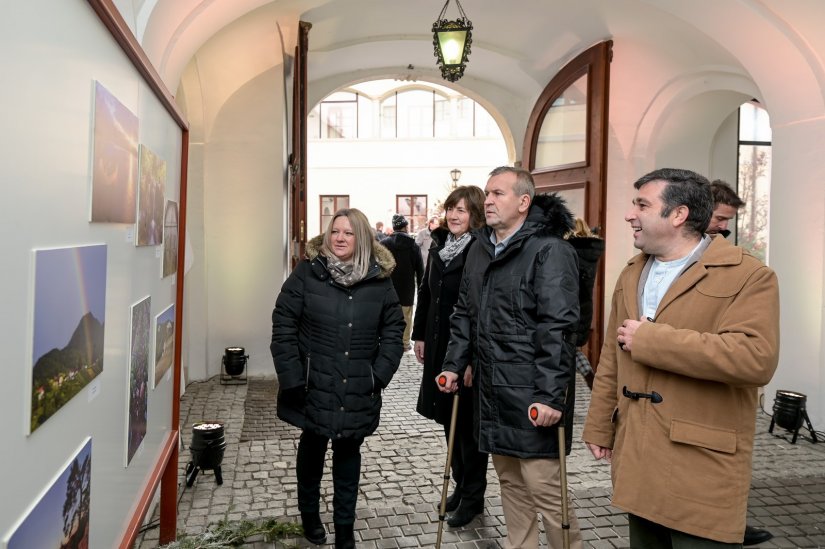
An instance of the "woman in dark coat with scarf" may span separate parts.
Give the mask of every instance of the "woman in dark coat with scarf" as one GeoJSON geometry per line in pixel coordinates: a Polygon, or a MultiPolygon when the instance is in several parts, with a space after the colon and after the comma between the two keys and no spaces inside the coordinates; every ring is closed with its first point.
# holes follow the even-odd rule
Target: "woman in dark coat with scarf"
{"type": "Polygon", "coordinates": [[[336,548],[355,548],[353,528],[361,465],[360,447],[365,437],[373,433],[378,425],[382,401],[381,394],[398,368],[402,354],[402,335],[405,325],[398,299],[390,278],[394,263],[391,253],[377,242],[367,218],[355,208],[337,211],[325,233],[307,244],[307,259],[299,263],[283,285],[272,316],[273,328],[271,347],[279,382],[277,417],[302,429],[297,456],[298,504],[306,539],[315,544],[326,543],[326,533],[320,518],[320,485],[328,443],[332,439],[333,513],[336,548]]]}
{"type": "MultiPolygon", "coordinates": [[[[433,243],[429,251],[425,274],[419,290],[412,336],[416,358],[423,364],[422,378],[417,406],[418,413],[443,425],[448,438],[453,396],[440,392],[433,381],[442,368],[450,333],[450,316],[457,300],[466,254],[474,237],[470,231],[481,227],[485,224],[483,190],[474,186],[461,186],[452,191],[445,201],[445,222],[431,232],[433,243]]],[[[460,396],[452,463],[452,475],[457,487],[447,501],[447,511],[454,513],[447,519],[451,527],[462,527],[483,511],[488,455],[479,451],[475,433],[473,411],[472,367],[466,369],[460,396]]]]}

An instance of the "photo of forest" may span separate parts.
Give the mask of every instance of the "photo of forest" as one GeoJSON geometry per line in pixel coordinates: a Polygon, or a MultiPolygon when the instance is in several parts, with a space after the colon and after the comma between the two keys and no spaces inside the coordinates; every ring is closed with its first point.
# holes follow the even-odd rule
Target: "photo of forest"
{"type": "Polygon", "coordinates": [[[157,387],[165,373],[169,370],[172,365],[174,360],[175,344],[175,306],[172,304],[156,317],[155,354],[154,383],[154,387],[157,387]]]}
{"type": "Polygon", "coordinates": [[[162,243],[164,234],[163,220],[165,203],[165,190],[167,175],[167,163],[142,143],[140,147],[139,184],[136,246],[158,245],[162,243]]]}
{"type": "Polygon", "coordinates": [[[34,318],[32,357],[33,363],[32,377],[30,429],[32,433],[103,371],[103,363],[107,253],[106,245],[86,246],[35,251],[34,318]]]}
{"type": "Polygon", "coordinates": [[[7,549],[53,548],[58,549],[88,549],[90,528],[89,523],[90,511],[91,453],[92,441],[89,437],[80,450],[64,470],[6,539],[7,549]]]}
{"type": "Polygon", "coordinates": [[[151,296],[147,297],[135,304],[131,308],[130,368],[128,402],[127,450],[126,465],[130,463],[146,434],[147,426],[148,394],[148,379],[151,336],[151,296]]]}
{"type": "Polygon", "coordinates": [[[90,220],[94,222],[135,223],[136,215],[136,201],[138,178],[138,137],[139,123],[138,118],[104,87],[99,82],[95,82],[92,179],[91,212],[90,220]]]}

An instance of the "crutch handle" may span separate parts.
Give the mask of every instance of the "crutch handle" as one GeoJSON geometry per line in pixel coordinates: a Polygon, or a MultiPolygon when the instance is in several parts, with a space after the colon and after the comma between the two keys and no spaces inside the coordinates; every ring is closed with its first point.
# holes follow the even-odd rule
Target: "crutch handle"
{"type": "Polygon", "coordinates": [[[439,376],[437,381],[438,383],[441,387],[445,387],[447,383],[447,377],[443,374],[439,376]]]}
{"type": "Polygon", "coordinates": [[[536,406],[530,406],[529,410],[529,414],[531,419],[535,420],[537,419],[539,414],[536,406]]]}

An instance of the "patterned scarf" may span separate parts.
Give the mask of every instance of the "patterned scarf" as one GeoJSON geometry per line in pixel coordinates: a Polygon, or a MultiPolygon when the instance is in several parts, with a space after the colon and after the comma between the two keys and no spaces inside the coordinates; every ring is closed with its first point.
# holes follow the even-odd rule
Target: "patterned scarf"
{"type": "Polygon", "coordinates": [[[327,259],[327,267],[330,274],[335,281],[342,286],[349,287],[363,279],[353,272],[354,266],[352,262],[343,262],[333,255],[330,256],[325,256],[327,259]]]}
{"type": "Polygon", "coordinates": [[[463,251],[467,244],[471,241],[472,237],[470,233],[466,232],[461,236],[457,238],[451,233],[448,236],[444,248],[439,251],[439,255],[446,266],[459,254],[463,251]]]}

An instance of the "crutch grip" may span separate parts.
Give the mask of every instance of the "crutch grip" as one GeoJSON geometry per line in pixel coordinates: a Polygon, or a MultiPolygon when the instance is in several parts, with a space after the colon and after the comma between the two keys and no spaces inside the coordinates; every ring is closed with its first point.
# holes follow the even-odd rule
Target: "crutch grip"
{"type": "Polygon", "coordinates": [[[536,406],[530,406],[529,411],[529,415],[531,419],[536,420],[538,417],[538,410],[536,406]]]}
{"type": "Polygon", "coordinates": [[[446,386],[447,382],[447,377],[443,374],[439,376],[437,381],[439,386],[444,387],[446,386]]]}

